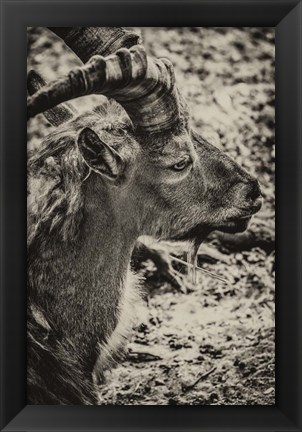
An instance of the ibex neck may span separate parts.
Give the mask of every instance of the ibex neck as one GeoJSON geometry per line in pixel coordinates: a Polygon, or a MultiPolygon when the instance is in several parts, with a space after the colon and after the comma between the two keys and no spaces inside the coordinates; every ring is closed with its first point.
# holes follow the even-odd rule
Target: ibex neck
{"type": "Polygon", "coordinates": [[[79,249],[82,250],[82,259],[88,263],[89,270],[93,270],[97,285],[100,287],[106,274],[106,282],[112,284],[117,282],[120,284],[127,271],[133,247],[138,236],[138,234],[122,203],[118,202],[113,191],[109,192],[105,189],[95,189],[89,185],[86,193],[85,214],[82,231],[79,240],[79,249]]]}

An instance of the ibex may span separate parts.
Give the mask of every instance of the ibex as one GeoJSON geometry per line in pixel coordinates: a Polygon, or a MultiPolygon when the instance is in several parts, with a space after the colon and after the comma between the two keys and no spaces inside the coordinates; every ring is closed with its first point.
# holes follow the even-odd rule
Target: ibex
{"type": "Polygon", "coordinates": [[[119,28],[51,28],[86,64],[54,82],[42,87],[40,78],[31,72],[29,81],[28,118],[42,112],[56,128],[29,159],[28,241],[28,397],[31,404],[96,404],[95,383],[102,379],[103,373],[123,350],[131,325],[135,300],[138,295],[138,280],[131,272],[129,263],[137,238],[142,235],[149,235],[159,239],[188,240],[198,245],[212,230],[239,231],[245,230],[251,217],[261,207],[261,196],[258,182],[226,155],[208,143],[191,128],[188,108],[176,85],[172,65],[168,60],[148,57],[136,34],[119,28]],[[108,99],[91,112],[77,116],[65,102],[89,94],[105,95],[108,99]]]}

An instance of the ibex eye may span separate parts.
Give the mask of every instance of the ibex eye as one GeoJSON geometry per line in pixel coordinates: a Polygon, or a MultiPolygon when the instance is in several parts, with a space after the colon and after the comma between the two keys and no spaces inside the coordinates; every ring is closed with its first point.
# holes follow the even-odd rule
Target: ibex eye
{"type": "Polygon", "coordinates": [[[180,161],[173,165],[171,168],[176,171],[181,171],[185,169],[190,163],[190,159],[184,159],[180,161]]]}

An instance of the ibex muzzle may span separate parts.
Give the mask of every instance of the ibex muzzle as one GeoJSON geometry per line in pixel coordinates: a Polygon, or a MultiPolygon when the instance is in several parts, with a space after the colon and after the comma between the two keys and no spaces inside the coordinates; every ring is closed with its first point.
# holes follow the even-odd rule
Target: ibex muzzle
{"type": "Polygon", "coordinates": [[[192,137],[199,159],[199,174],[203,181],[204,195],[202,194],[204,210],[210,220],[210,228],[230,232],[237,232],[245,230],[252,215],[260,210],[262,202],[261,192],[259,182],[229,157],[203,139],[198,134],[194,133],[192,137]]]}

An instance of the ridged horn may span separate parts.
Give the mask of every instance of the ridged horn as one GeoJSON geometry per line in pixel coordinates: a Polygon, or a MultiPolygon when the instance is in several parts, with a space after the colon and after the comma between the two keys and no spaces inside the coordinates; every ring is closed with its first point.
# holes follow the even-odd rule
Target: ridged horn
{"type": "Polygon", "coordinates": [[[97,56],[92,57],[88,63],[81,67],[72,71],[66,76],[46,86],[28,99],[28,117],[32,117],[61,103],[81,96],[93,94],[102,94],[115,99],[125,108],[134,125],[145,132],[157,132],[174,128],[180,122],[180,107],[172,64],[167,60],[158,60],[147,56],[143,47],[138,45],[128,49],[122,48],[114,54],[107,57],[97,56]]]}
{"type": "Polygon", "coordinates": [[[85,63],[94,55],[98,55],[107,56],[114,53],[121,48],[130,48],[139,43],[140,36],[136,33],[120,27],[48,27],[51,31],[61,38],[68,47],[85,63]]]}
{"type": "MultiPolygon", "coordinates": [[[[43,113],[45,117],[50,124],[57,127],[66,122],[70,120],[75,116],[76,112],[67,104],[62,104],[48,110],[43,113]]],[[[32,95],[47,85],[46,81],[42,77],[42,76],[35,71],[31,69],[28,74],[27,81],[27,88],[30,95],[32,95]]]]}

